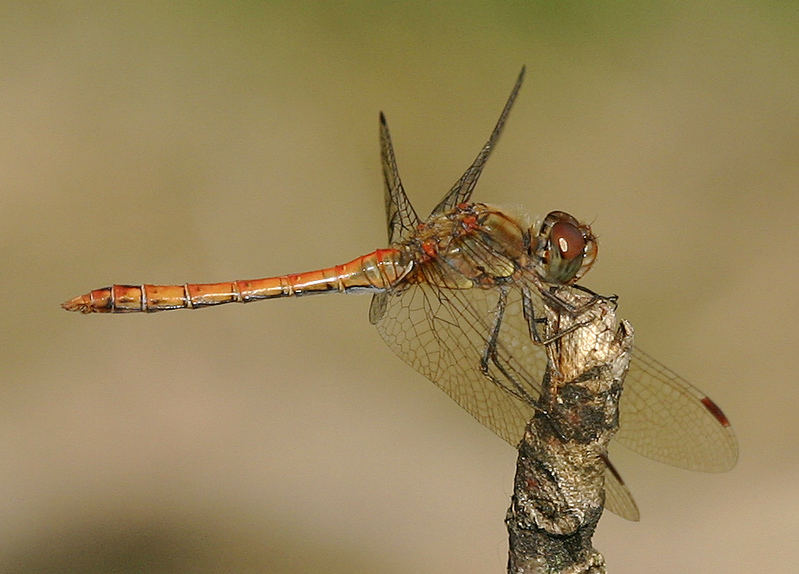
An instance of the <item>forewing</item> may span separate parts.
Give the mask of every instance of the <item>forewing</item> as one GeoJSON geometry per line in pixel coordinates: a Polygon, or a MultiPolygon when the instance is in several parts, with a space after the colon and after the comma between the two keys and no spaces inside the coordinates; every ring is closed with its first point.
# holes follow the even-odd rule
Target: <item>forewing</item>
{"type": "Polygon", "coordinates": [[[468,201],[474,189],[486,162],[498,141],[505,123],[522,84],[526,68],[523,67],[509,97],[495,126],[488,140],[468,169],[453,186],[447,194],[433,210],[431,215],[440,214],[452,208],[457,204],[468,201]]]}
{"type": "Polygon", "coordinates": [[[370,315],[383,339],[398,356],[433,382],[480,422],[515,447],[522,437],[526,424],[534,412],[532,404],[518,396],[520,388],[527,396],[538,398],[546,358],[541,349],[531,342],[521,311],[520,295],[512,290],[497,346],[497,361],[513,380],[509,380],[494,364],[489,364],[489,370],[499,383],[492,382],[481,373],[480,365],[495,316],[499,292],[491,289],[440,290],[429,283],[416,283],[401,291],[374,298],[370,315]],[[516,356],[524,356],[525,362],[517,360],[516,356]]]}
{"type": "Polygon", "coordinates": [[[419,223],[419,219],[404,190],[399,174],[390,134],[384,114],[380,112],[380,131],[381,159],[384,181],[384,192],[389,244],[396,244],[406,237],[419,223]]]}
{"type": "Polygon", "coordinates": [[[736,438],[723,412],[706,395],[636,346],[625,382],[620,404],[620,429],[616,437],[618,441],[640,454],[661,462],[688,469],[712,472],[721,472],[731,469],[737,461],[738,451],[736,438]]]}

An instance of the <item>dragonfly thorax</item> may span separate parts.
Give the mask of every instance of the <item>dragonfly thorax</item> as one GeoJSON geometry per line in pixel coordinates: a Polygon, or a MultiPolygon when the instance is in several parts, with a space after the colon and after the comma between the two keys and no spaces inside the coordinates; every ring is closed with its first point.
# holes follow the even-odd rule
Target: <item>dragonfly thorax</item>
{"type": "Polygon", "coordinates": [[[510,279],[518,270],[527,268],[531,259],[529,232],[515,218],[500,209],[482,204],[458,204],[453,209],[431,218],[421,224],[404,245],[424,275],[424,280],[449,288],[491,287],[504,280],[510,279]]]}

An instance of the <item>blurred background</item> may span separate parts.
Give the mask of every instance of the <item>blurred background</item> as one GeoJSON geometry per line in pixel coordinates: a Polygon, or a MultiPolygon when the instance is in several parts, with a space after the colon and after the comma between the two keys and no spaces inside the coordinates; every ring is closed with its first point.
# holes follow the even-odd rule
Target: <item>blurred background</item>
{"type": "Polygon", "coordinates": [[[58,308],[62,300],[111,283],[209,282],[287,273],[340,263],[385,244],[377,112],[387,114],[405,187],[420,212],[426,213],[467,167],[486,139],[523,63],[528,76],[504,134],[474,196],[479,201],[526,206],[534,216],[559,208],[591,222],[600,239],[600,258],[584,285],[621,296],[620,314],[634,323],[637,344],[697,384],[725,409],[739,437],[741,454],[735,471],[714,476],[671,468],[619,449],[614,458],[641,506],[642,522],[632,524],[607,513],[594,537],[612,572],[793,572],[799,553],[793,540],[799,528],[799,382],[796,375],[799,190],[799,14],[796,4],[777,2],[631,3],[377,2],[5,3],[0,8],[0,238],[3,306],[0,366],[0,572],[31,572],[504,572],[508,552],[504,518],[512,488],[516,453],[390,352],[367,319],[369,297],[322,297],[154,315],[77,317],[58,308]]]}

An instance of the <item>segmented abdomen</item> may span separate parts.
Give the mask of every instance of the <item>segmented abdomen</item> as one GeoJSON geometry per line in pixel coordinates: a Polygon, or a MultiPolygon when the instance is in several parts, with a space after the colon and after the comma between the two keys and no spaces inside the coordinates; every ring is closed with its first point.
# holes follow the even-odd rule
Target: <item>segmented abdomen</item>
{"type": "Polygon", "coordinates": [[[62,307],[70,311],[111,313],[148,312],[187,308],[191,309],[236,302],[243,303],[265,299],[321,293],[367,291],[378,292],[388,289],[404,276],[410,268],[410,264],[405,262],[401,251],[394,249],[381,249],[362,256],[342,265],[302,273],[256,279],[207,284],[163,285],[114,285],[92,291],[63,303],[62,307]]]}

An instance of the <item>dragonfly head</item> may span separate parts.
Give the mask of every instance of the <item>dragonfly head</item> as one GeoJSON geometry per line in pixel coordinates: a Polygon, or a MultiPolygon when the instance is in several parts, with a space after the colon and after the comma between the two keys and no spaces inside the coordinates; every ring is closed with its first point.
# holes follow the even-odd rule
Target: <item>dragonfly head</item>
{"type": "MultiPolygon", "coordinates": [[[[596,259],[597,251],[596,239],[587,224],[582,224],[571,215],[560,211],[555,211],[548,214],[541,225],[531,246],[538,275],[545,283],[560,285],[570,285],[579,280],[590,268],[596,259]]],[[[531,228],[531,235],[535,232],[531,228]]]]}

